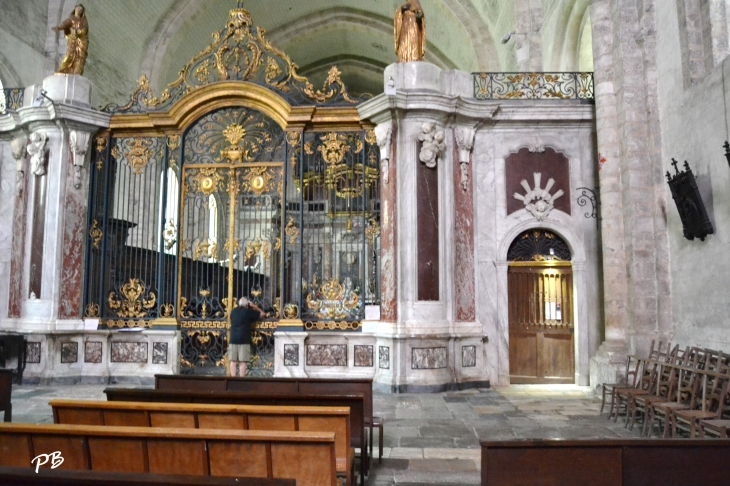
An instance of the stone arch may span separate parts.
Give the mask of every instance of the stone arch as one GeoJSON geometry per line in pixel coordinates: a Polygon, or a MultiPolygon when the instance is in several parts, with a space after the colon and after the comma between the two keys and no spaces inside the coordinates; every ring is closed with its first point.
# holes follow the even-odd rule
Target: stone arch
{"type": "MultiPolygon", "coordinates": [[[[497,254],[497,262],[508,262],[507,256],[509,249],[512,243],[518,236],[526,231],[533,229],[542,229],[552,231],[561,238],[568,246],[571,252],[572,256],[571,262],[575,264],[583,264],[586,260],[586,253],[583,241],[579,236],[564,223],[557,218],[552,218],[539,222],[532,218],[530,220],[519,223],[510,228],[499,242],[497,254]]],[[[564,216],[569,219],[568,215],[564,216]]]]}
{"type": "Polygon", "coordinates": [[[580,50],[580,43],[586,18],[590,11],[590,0],[560,0],[553,4],[545,16],[544,26],[549,25],[550,29],[545,29],[543,35],[543,51],[545,71],[574,71],[578,69],[578,54],[580,50]]]}

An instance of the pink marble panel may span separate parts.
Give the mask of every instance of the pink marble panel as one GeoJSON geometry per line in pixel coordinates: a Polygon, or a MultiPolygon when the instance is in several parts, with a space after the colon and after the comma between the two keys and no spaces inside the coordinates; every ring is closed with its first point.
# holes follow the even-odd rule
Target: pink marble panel
{"type": "Polygon", "coordinates": [[[13,233],[9,290],[9,303],[8,316],[12,318],[18,318],[21,316],[23,293],[23,267],[26,230],[27,188],[29,181],[28,173],[31,172],[26,170],[23,185],[24,190],[16,191],[13,219],[13,233]]]}
{"type": "Polygon", "coordinates": [[[397,254],[396,250],[397,232],[396,214],[397,204],[397,168],[396,152],[397,130],[394,126],[391,141],[391,159],[389,163],[389,184],[383,183],[381,177],[381,320],[387,322],[395,322],[397,318],[397,254]]]}
{"type": "Polygon", "coordinates": [[[61,280],[59,306],[59,319],[79,319],[82,315],[82,281],[84,269],[84,263],[83,258],[86,239],[87,193],[88,182],[86,177],[82,177],[82,185],[79,189],[74,187],[74,172],[70,153],[67,162],[69,166],[67,170],[63,221],[64,221],[63,236],[61,280]]]}
{"type": "Polygon", "coordinates": [[[475,321],[475,276],[474,253],[474,219],[473,196],[473,176],[472,163],[469,163],[467,169],[469,182],[465,191],[461,184],[461,168],[459,163],[457,143],[454,139],[454,175],[453,179],[455,199],[455,233],[454,237],[455,245],[455,272],[454,276],[455,284],[456,321],[475,321]]]}

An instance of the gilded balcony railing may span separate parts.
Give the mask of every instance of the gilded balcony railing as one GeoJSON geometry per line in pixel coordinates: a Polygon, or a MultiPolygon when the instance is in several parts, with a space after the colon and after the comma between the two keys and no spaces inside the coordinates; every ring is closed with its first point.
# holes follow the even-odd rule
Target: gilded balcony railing
{"type": "Polygon", "coordinates": [[[0,99],[0,113],[3,113],[7,110],[16,110],[23,105],[24,92],[24,88],[2,88],[3,95],[0,99]]]}
{"type": "Polygon", "coordinates": [[[474,97],[481,100],[516,99],[534,100],[557,99],[583,100],[594,101],[594,86],[593,73],[564,72],[562,73],[474,73],[474,97]]]}

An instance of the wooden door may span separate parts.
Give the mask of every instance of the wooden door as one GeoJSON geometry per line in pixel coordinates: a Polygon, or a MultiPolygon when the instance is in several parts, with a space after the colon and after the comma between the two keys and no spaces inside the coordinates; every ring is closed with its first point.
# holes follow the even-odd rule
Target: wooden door
{"type": "Polygon", "coordinates": [[[550,262],[546,265],[517,263],[510,264],[508,275],[510,372],[510,383],[517,384],[574,383],[574,341],[572,275],[570,264],[550,262]]]}

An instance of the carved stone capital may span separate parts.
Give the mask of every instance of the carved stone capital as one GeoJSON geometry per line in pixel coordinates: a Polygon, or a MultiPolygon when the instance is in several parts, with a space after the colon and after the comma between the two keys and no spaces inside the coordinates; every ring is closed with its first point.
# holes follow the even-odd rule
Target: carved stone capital
{"type": "Polygon", "coordinates": [[[381,169],[381,173],[383,177],[383,182],[388,185],[389,179],[389,161],[391,157],[391,141],[393,129],[391,123],[377,125],[374,130],[380,154],[381,169]]]}
{"type": "Polygon", "coordinates": [[[72,154],[72,161],[75,173],[74,186],[77,189],[81,187],[81,169],[84,165],[85,159],[89,144],[90,134],[91,133],[73,130],[70,134],[69,140],[72,154]]]}
{"type": "Polygon", "coordinates": [[[473,148],[476,131],[476,127],[472,127],[460,126],[455,129],[455,136],[459,154],[459,160],[461,172],[461,180],[460,182],[463,190],[467,192],[469,183],[468,174],[468,165],[470,162],[470,156],[473,148]]]}

